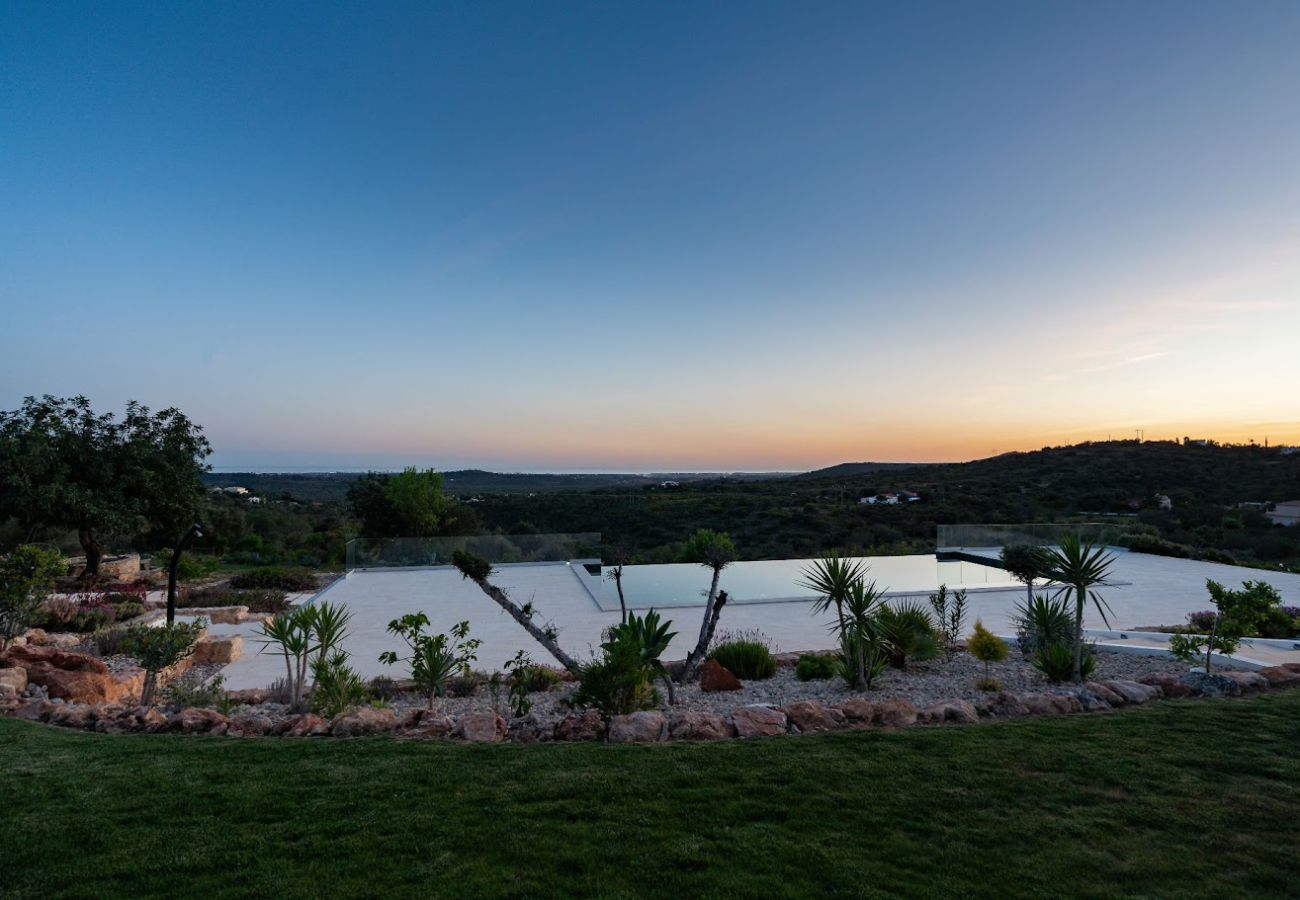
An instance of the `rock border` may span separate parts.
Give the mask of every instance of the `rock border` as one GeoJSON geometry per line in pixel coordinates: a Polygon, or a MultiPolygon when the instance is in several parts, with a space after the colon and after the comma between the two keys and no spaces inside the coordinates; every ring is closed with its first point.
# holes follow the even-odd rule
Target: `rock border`
{"type": "MultiPolygon", "coordinates": [[[[809,700],[792,702],[784,706],[752,705],[735,707],[728,715],[690,710],[649,710],[613,717],[608,723],[592,710],[571,713],[553,726],[528,715],[508,721],[493,711],[478,711],[455,718],[421,708],[399,718],[391,708],[366,707],[350,708],[329,721],[310,712],[275,722],[254,707],[229,716],[207,708],[187,708],[168,715],[155,708],[113,703],[83,704],[39,699],[19,700],[14,690],[0,691],[0,715],[101,733],[176,733],[239,737],[285,736],[292,737],[389,735],[402,739],[448,739],[479,743],[516,743],[606,741],[613,743],[657,743],[671,741],[705,741],[864,729],[892,730],[913,725],[959,725],[1024,717],[1102,712],[1125,706],[1147,704],[1163,698],[1232,697],[1300,687],[1300,663],[1288,663],[1255,671],[1190,672],[1182,676],[1151,674],[1138,681],[1106,680],[1046,692],[992,693],[976,702],[958,699],[942,700],[919,709],[907,700],[854,698],[831,705],[809,700]]],[[[18,669],[10,668],[10,677],[16,685],[18,669]]]]}

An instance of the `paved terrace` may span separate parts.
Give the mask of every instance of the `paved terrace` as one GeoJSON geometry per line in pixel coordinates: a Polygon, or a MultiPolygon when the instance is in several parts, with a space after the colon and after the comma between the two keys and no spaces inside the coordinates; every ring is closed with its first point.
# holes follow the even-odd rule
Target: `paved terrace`
{"type": "MultiPolygon", "coordinates": [[[[383,674],[404,677],[406,668],[381,666],[377,656],[387,650],[402,650],[401,641],[385,631],[388,621],[409,612],[426,611],[435,630],[445,631],[461,620],[469,620],[472,636],[480,638],[479,667],[498,669],[520,649],[527,649],[537,661],[550,662],[544,650],[474,585],[452,568],[359,571],[336,582],[316,597],[345,605],[352,610],[351,635],[344,645],[356,670],[367,678],[383,674]]],[[[1116,553],[1115,586],[1102,591],[1114,612],[1110,625],[1117,629],[1184,622],[1187,612],[1210,607],[1205,587],[1207,577],[1233,586],[1247,579],[1264,579],[1278,588],[1287,603],[1300,604],[1300,574],[1280,573],[1120,551],[1116,553]]],[[[533,602],[540,622],[552,621],[560,631],[560,644],[579,658],[588,658],[598,646],[603,629],[618,622],[618,614],[601,611],[582,579],[591,577],[578,564],[547,563],[501,566],[493,579],[520,603],[533,602]]],[[[728,604],[722,615],[718,631],[761,630],[783,652],[830,647],[830,615],[813,616],[808,600],[728,604]]],[[[245,636],[244,654],[224,672],[230,688],[263,687],[283,675],[283,658],[266,653],[259,655],[255,624],[211,627],[214,633],[239,633],[245,636]]],[[[1012,633],[1011,610],[1025,595],[1023,588],[971,591],[968,626],[978,618],[998,634],[1012,633]]],[[[702,608],[681,608],[664,611],[679,632],[665,658],[684,658],[698,633],[702,608]]],[[[1125,633],[1096,635],[1102,643],[1159,651],[1163,641],[1157,636],[1125,633]]],[[[1259,646],[1242,650],[1240,656],[1266,663],[1300,659],[1300,650],[1259,646]]],[[[1084,622],[1089,629],[1106,629],[1100,617],[1090,607],[1084,622]]],[[[708,571],[700,567],[700,589],[708,589],[708,571]]]]}

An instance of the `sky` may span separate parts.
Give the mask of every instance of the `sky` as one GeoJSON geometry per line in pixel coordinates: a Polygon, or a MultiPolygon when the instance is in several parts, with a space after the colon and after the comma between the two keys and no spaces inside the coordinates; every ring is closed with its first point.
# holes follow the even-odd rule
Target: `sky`
{"type": "Polygon", "coordinates": [[[218,468],[478,467],[510,471],[796,470],[855,460],[957,460],[1088,439],[1190,436],[1300,444],[1300,2],[583,3],[7,3],[0,21],[0,409],[14,409],[26,395],[88,395],[99,409],[177,406],[206,429],[218,468]]]}

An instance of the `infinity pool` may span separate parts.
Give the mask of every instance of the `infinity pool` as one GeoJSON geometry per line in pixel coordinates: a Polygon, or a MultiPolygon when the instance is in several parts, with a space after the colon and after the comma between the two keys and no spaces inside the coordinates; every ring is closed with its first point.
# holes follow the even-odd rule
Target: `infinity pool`
{"type": "MultiPolygon", "coordinates": [[[[867,579],[889,594],[931,593],[942,583],[954,588],[978,589],[1016,587],[1017,583],[1002,569],[964,561],[938,560],[934,554],[859,558],[867,567],[867,579]]],[[[684,564],[629,565],[624,568],[623,587],[627,605],[634,609],[703,606],[710,584],[711,572],[702,565],[684,564]]],[[[798,583],[804,580],[804,572],[814,561],[810,559],[736,562],[723,570],[720,585],[734,603],[755,603],[811,600],[815,594],[798,583]]],[[[603,610],[619,610],[617,590],[608,567],[603,567],[601,579],[591,578],[587,583],[603,610]]]]}

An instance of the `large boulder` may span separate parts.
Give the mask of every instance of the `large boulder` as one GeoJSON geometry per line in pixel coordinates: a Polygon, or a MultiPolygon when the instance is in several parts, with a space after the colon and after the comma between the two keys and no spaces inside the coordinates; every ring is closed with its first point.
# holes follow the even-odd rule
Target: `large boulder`
{"type": "Polygon", "coordinates": [[[466,715],[459,718],[452,733],[453,737],[472,742],[498,742],[504,740],[507,733],[507,723],[495,711],[483,711],[466,715]]]}
{"type": "Polygon", "coordinates": [[[1159,698],[1161,691],[1155,687],[1128,680],[1116,679],[1099,682],[1121,697],[1126,704],[1142,704],[1159,698]]]}
{"type": "Polygon", "coordinates": [[[701,691],[708,692],[734,691],[742,689],[742,684],[731,671],[715,660],[706,660],[699,670],[699,680],[701,691]]]}
{"type": "Polygon", "coordinates": [[[291,716],[279,722],[272,730],[273,734],[295,737],[324,736],[330,734],[331,727],[329,722],[320,716],[312,713],[306,713],[299,715],[291,716]]]}
{"type": "Polygon", "coordinates": [[[675,740],[714,740],[727,738],[735,735],[735,729],[721,715],[694,711],[675,712],[669,717],[668,730],[669,736],[675,740]]]}
{"type": "Polygon", "coordinates": [[[197,643],[191,659],[193,664],[228,664],[241,657],[243,646],[243,637],[239,635],[209,635],[197,643]]]}
{"type": "Polygon", "coordinates": [[[507,736],[509,740],[521,743],[534,743],[551,741],[554,737],[555,727],[545,719],[533,713],[512,719],[508,725],[507,736]]]}
{"type": "Polygon", "coordinates": [[[93,728],[95,721],[94,709],[90,705],[75,703],[61,704],[53,710],[48,720],[50,724],[62,727],[81,729],[93,728]]]}
{"type": "Polygon", "coordinates": [[[19,665],[8,668],[0,668],[0,692],[12,693],[16,695],[24,692],[28,684],[27,670],[19,665]]]}
{"type": "Polygon", "coordinates": [[[826,731],[839,729],[845,727],[847,717],[839,710],[816,701],[799,701],[785,705],[782,709],[791,725],[803,733],[826,731]]]}
{"type": "Polygon", "coordinates": [[[1091,681],[1084,685],[1085,691],[1114,707],[1121,706],[1128,702],[1123,694],[1103,682],[1091,681]]]}
{"type": "Polygon", "coordinates": [[[1256,693],[1268,690],[1270,686],[1269,680],[1254,671],[1223,671],[1223,675],[1239,684],[1243,694],[1256,693]]]}
{"type": "Polygon", "coordinates": [[[1196,694],[1215,697],[1220,696],[1236,697],[1241,695],[1243,689],[1239,683],[1221,673],[1195,671],[1184,674],[1178,681],[1196,694]]]}
{"type": "Polygon", "coordinates": [[[398,724],[396,716],[392,709],[363,706],[346,709],[332,720],[330,733],[337,737],[348,737],[386,733],[395,730],[398,724]]]}
{"type": "Polygon", "coordinates": [[[981,698],[976,704],[977,711],[980,715],[995,718],[1011,718],[1029,715],[1029,711],[1021,701],[1018,696],[1013,693],[1003,691],[981,698]]]}
{"type": "Polygon", "coordinates": [[[227,735],[243,737],[254,737],[268,735],[274,726],[272,719],[259,713],[247,712],[243,712],[231,717],[227,731],[227,735]]]}
{"type": "Polygon", "coordinates": [[[432,739],[449,737],[456,727],[456,723],[451,717],[437,711],[425,708],[415,710],[403,718],[398,728],[398,733],[405,737],[419,739],[432,739]]]}
{"type": "Polygon", "coordinates": [[[978,714],[973,704],[969,701],[958,699],[949,699],[936,702],[926,707],[918,714],[918,720],[925,723],[934,724],[970,724],[978,721],[978,714]]]}
{"type": "MultiPolygon", "coordinates": [[[[1256,674],[1265,679],[1272,688],[1282,688],[1300,685],[1300,670],[1294,671],[1284,666],[1273,666],[1259,669],[1256,674]]],[[[0,676],[4,675],[0,671],[0,676]]]]}
{"type": "Polygon", "coordinates": [[[33,699],[14,708],[12,712],[13,717],[29,721],[46,721],[53,711],[63,704],[57,704],[45,699],[33,699]]]}
{"type": "Polygon", "coordinates": [[[554,732],[555,739],[559,741],[592,741],[604,739],[605,733],[605,724],[598,713],[593,710],[588,710],[580,713],[573,713],[566,716],[556,725],[554,732]]]}
{"type": "Polygon", "coordinates": [[[1191,687],[1180,682],[1179,677],[1169,673],[1151,673],[1138,678],[1139,683],[1158,688],[1165,698],[1183,698],[1192,696],[1196,693],[1191,687]]]}
{"type": "Polygon", "coordinates": [[[168,731],[190,734],[208,734],[217,735],[226,733],[230,719],[215,710],[205,708],[191,707],[179,711],[168,717],[166,727],[168,731]]]}
{"type": "Polygon", "coordinates": [[[100,660],[89,655],[52,648],[28,645],[11,647],[0,660],[0,667],[25,669],[28,682],[45,688],[51,697],[77,703],[93,704],[118,699],[112,677],[106,665],[100,660]]]}
{"type": "Polygon", "coordinates": [[[889,728],[904,727],[914,724],[917,720],[919,715],[918,711],[910,701],[902,699],[892,699],[875,703],[873,713],[873,724],[889,728]]]}
{"type": "Polygon", "coordinates": [[[655,742],[663,739],[666,729],[666,721],[662,712],[647,710],[643,710],[628,714],[613,716],[610,721],[609,740],[614,743],[655,742]]]}
{"type": "Polygon", "coordinates": [[[167,716],[155,707],[137,706],[126,711],[122,720],[131,731],[137,731],[154,732],[162,730],[167,724],[167,716]]]}
{"type": "Polygon", "coordinates": [[[1044,693],[1032,692],[1021,694],[1019,698],[1031,715],[1053,715],[1075,713],[1080,713],[1084,711],[1083,705],[1079,698],[1072,694],[1044,693]]]}
{"type": "Polygon", "coordinates": [[[731,718],[738,736],[743,738],[780,735],[786,733],[788,720],[785,712],[769,706],[754,705],[732,709],[731,718]]]}
{"type": "Polygon", "coordinates": [[[875,715],[875,707],[873,703],[863,698],[853,698],[834,705],[836,709],[842,714],[848,727],[855,728],[865,728],[871,725],[875,715]]]}

